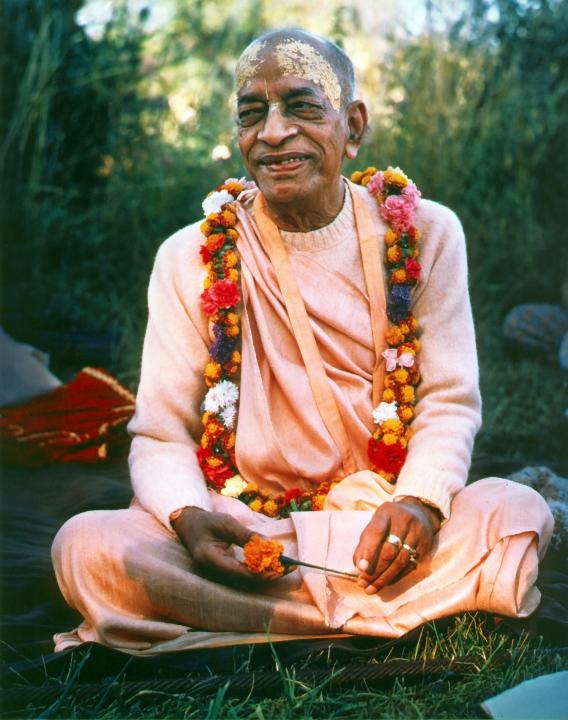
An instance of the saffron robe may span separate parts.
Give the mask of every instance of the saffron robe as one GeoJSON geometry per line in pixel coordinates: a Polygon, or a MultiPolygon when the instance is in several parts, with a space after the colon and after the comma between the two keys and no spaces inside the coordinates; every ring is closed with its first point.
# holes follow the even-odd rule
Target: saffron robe
{"type": "MultiPolygon", "coordinates": [[[[168,239],[158,253],[149,289],[149,317],[135,417],[129,426],[134,435],[130,463],[136,501],[129,510],[86,513],[67,522],[53,544],[54,567],[64,596],[86,619],[76,631],[56,636],[58,650],[89,639],[132,651],[153,652],[192,644],[190,629],[293,634],[344,632],[396,637],[426,621],[455,612],[480,609],[515,616],[531,613],[540,598],[534,585],[539,561],[551,537],[552,519],[544,500],[531,490],[506,480],[488,479],[464,488],[480,410],[474,332],[468,295],[465,244],[459,221],[451,211],[427,200],[420,203],[415,222],[421,232],[422,281],[415,292],[413,308],[420,326],[422,378],[407,461],[394,488],[368,469],[366,447],[372,428],[371,380],[376,359],[369,308],[350,193],[346,192],[344,208],[332,224],[312,233],[282,233],[332,391],[350,439],[356,470],[345,477],[341,456],[318,411],[278,284],[250,207],[238,211],[243,294],[241,394],[235,452],[241,476],[276,494],[293,487],[312,488],[324,479],[344,477],[328,497],[323,512],[293,513],[289,519],[277,520],[258,515],[236,499],[217,495],[206,488],[195,454],[201,433],[200,406],[205,390],[202,377],[211,340],[209,324],[199,305],[204,273],[198,252],[202,237],[196,223],[168,239]],[[429,557],[421,559],[417,570],[371,597],[352,581],[301,568],[256,593],[234,590],[199,576],[169,523],[170,514],[183,505],[229,512],[251,529],[284,542],[288,556],[338,569],[352,569],[352,554],[374,508],[389,499],[411,495],[437,507],[445,519],[429,557]]],[[[351,186],[371,215],[380,249],[386,229],[367,190],[351,186]]]]}

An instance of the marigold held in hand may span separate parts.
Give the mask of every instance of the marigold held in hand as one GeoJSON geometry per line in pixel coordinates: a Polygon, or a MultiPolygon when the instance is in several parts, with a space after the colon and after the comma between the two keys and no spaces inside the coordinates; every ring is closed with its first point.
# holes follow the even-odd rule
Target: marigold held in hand
{"type": "Polygon", "coordinates": [[[284,547],[282,543],[272,540],[266,540],[255,534],[243,547],[244,553],[244,562],[249,571],[255,574],[261,574],[267,572],[274,572],[279,575],[284,575],[285,569],[280,560],[280,558],[284,551],[284,547]]]}

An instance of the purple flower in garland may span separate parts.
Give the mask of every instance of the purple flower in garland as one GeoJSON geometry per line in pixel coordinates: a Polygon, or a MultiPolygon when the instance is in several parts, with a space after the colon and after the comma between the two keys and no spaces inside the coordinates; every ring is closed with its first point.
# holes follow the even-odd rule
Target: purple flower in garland
{"type": "Polygon", "coordinates": [[[389,320],[394,324],[398,324],[408,316],[411,304],[411,287],[407,285],[395,285],[391,290],[388,298],[387,313],[389,320]]]}
{"type": "Polygon", "coordinates": [[[212,359],[221,364],[228,362],[236,346],[236,340],[225,335],[222,324],[216,323],[213,328],[215,339],[210,349],[210,355],[212,359]]]}

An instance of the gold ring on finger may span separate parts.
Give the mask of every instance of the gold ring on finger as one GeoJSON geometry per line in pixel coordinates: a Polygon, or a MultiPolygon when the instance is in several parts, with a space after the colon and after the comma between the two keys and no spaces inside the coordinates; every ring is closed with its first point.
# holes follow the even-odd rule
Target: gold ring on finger
{"type": "Polygon", "coordinates": [[[409,559],[409,563],[415,566],[415,567],[419,565],[418,560],[416,556],[410,556],[409,559]]]}
{"type": "Polygon", "coordinates": [[[401,539],[396,535],[391,533],[387,536],[386,541],[387,542],[395,546],[399,550],[403,547],[403,543],[401,539]]]}
{"type": "Polygon", "coordinates": [[[406,550],[408,553],[411,560],[416,560],[417,558],[417,550],[406,543],[402,543],[402,548],[406,550]]]}

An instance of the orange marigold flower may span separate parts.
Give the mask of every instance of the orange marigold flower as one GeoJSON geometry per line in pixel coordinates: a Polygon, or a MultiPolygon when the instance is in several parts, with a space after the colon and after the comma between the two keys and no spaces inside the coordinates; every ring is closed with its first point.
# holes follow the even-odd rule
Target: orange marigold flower
{"type": "Polygon", "coordinates": [[[385,433],[382,439],[382,442],[386,445],[394,445],[398,440],[397,435],[396,435],[392,433],[385,433]]]}
{"type": "Polygon", "coordinates": [[[393,346],[397,346],[402,342],[404,338],[403,334],[398,327],[392,326],[387,329],[385,335],[386,340],[389,345],[393,346]]]}
{"type": "Polygon", "coordinates": [[[407,271],[403,268],[398,268],[392,272],[390,277],[391,283],[396,284],[404,284],[407,280],[407,271]]]}
{"type": "Polygon", "coordinates": [[[224,437],[222,441],[222,445],[225,450],[230,450],[234,448],[236,440],[235,433],[231,431],[231,432],[224,437]]]}
{"type": "Polygon", "coordinates": [[[408,442],[406,438],[405,437],[401,437],[400,439],[399,437],[399,442],[402,448],[406,449],[408,444],[408,442]]]}
{"type": "Polygon", "coordinates": [[[390,483],[394,483],[396,479],[396,477],[393,473],[389,473],[385,471],[381,470],[376,470],[377,474],[379,475],[388,482],[390,483]]]}
{"type": "Polygon", "coordinates": [[[392,388],[396,387],[396,382],[394,372],[390,372],[392,373],[387,373],[385,374],[383,384],[385,388],[392,388]]]}
{"type": "Polygon", "coordinates": [[[211,253],[217,252],[221,248],[222,248],[225,242],[225,235],[222,233],[213,233],[209,234],[206,240],[206,245],[211,253]]]}
{"type": "Polygon", "coordinates": [[[201,223],[200,228],[201,233],[205,235],[206,236],[210,235],[213,231],[213,227],[211,223],[207,220],[206,220],[201,223]]]}
{"type": "Polygon", "coordinates": [[[392,169],[388,168],[384,173],[384,180],[385,184],[395,185],[399,187],[405,187],[409,183],[409,179],[403,172],[398,169],[392,169]]]}
{"type": "Polygon", "coordinates": [[[351,181],[356,184],[359,184],[364,174],[360,171],[355,171],[351,176],[351,181]]]}
{"type": "Polygon", "coordinates": [[[233,312],[228,312],[225,318],[226,322],[230,325],[237,325],[239,322],[239,318],[238,314],[233,312]]]}
{"type": "Polygon", "coordinates": [[[203,426],[207,426],[206,425],[209,420],[211,416],[211,413],[209,412],[204,412],[201,419],[203,426]]]}
{"type": "Polygon", "coordinates": [[[229,192],[235,197],[239,195],[245,187],[243,185],[237,182],[230,182],[225,184],[221,187],[229,192]]]}
{"type": "Polygon", "coordinates": [[[397,244],[387,248],[387,259],[389,263],[397,263],[401,261],[402,257],[402,253],[400,248],[397,244]]]}
{"type": "Polygon", "coordinates": [[[409,374],[407,370],[403,368],[399,368],[393,373],[395,381],[400,384],[405,384],[408,382],[409,374]]]}
{"type": "Polygon", "coordinates": [[[216,439],[222,435],[223,431],[223,425],[219,421],[215,419],[211,419],[207,424],[205,430],[206,434],[212,439],[216,439]]]}
{"type": "Polygon", "coordinates": [[[236,225],[236,217],[235,213],[230,210],[226,209],[220,213],[221,217],[220,219],[221,223],[224,227],[228,227],[236,225]]]}
{"type": "Polygon", "coordinates": [[[400,387],[399,392],[400,402],[408,404],[413,402],[415,397],[415,391],[413,385],[404,385],[400,387]]]}
{"type": "Polygon", "coordinates": [[[222,212],[214,212],[207,215],[206,220],[213,228],[217,227],[222,225],[222,212]]]}
{"type": "Polygon", "coordinates": [[[416,352],[413,344],[409,343],[405,343],[400,346],[399,351],[399,355],[401,355],[405,353],[410,353],[408,354],[416,355],[416,352]]]}
{"type": "Polygon", "coordinates": [[[239,272],[235,269],[234,268],[230,268],[227,273],[227,279],[228,279],[234,282],[238,282],[239,278],[239,272]]]}
{"type": "Polygon", "coordinates": [[[213,284],[209,276],[206,276],[205,280],[204,278],[203,286],[205,290],[209,289],[213,284]]]}
{"type": "Polygon", "coordinates": [[[238,325],[230,325],[225,327],[225,334],[230,337],[236,337],[239,335],[240,331],[238,325]]]}
{"type": "Polygon", "coordinates": [[[222,373],[222,369],[220,364],[216,362],[208,362],[205,368],[204,375],[206,383],[210,387],[216,381],[220,378],[222,373]]]}
{"type": "Polygon", "coordinates": [[[238,232],[234,229],[232,228],[228,228],[225,233],[227,237],[231,240],[236,241],[238,238],[238,232]]]}
{"type": "MultiPolygon", "coordinates": [[[[249,508],[255,512],[260,512],[262,509],[263,504],[262,500],[258,497],[256,497],[253,501],[248,504],[249,508]]],[[[246,488],[245,491],[246,493],[246,488]]]]}
{"type": "Polygon", "coordinates": [[[372,166],[368,166],[365,170],[364,173],[365,175],[369,175],[371,176],[375,175],[378,171],[376,167],[372,166]]]}
{"type": "Polygon", "coordinates": [[[248,483],[244,490],[242,491],[245,493],[253,494],[254,493],[258,493],[259,489],[257,484],[254,482],[248,482],[248,483]]]}
{"type": "Polygon", "coordinates": [[[237,253],[231,250],[227,252],[224,256],[223,261],[227,267],[231,268],[237,265],[239,259],[237,253]]]}
{"type": "Polygon", "coordinates": [[[244,561],[246,566],[252,573],[259,574],[269,571],[276,572],[279,576],[284,574],[285,569],[280,561],[280,557],[284,551],[284,547],[282,543],[272,540],[265,540],[255,535],[243,546],[244,554],[244,561]]]}
{"type": "Polygon", "coordinates": [[[323,481],[317,486],[316,493],[318,495],[326,495],[329,493],[331,485],[330,481],[323,481]]]}
{"type": "Polygon", "coordinates": [[[390,247],[394,245],[398,240],[398,235],[395,231],[390,228],[386,231],[385,236],[385,244],[390,247]]]}
{"type": "Polygon", "coordinates": [[[405,429],[403,423],[399,420],[394,419],[390,419],[382,422],[382,430],[386,433],[391,433],[397,436],[403,435],[405,429]]]}
{"type": "Polygon", "coordinates": [[[204,432],[201,438],[200,444],[203,449],[205,449],[209,446],[210,442],[210,440],[209,436],[205,433],[204,432]]]}
{"type": "Polygon", "coordinates": [[[239,365],[241,361],[241,356],[239,351],[234,351],[231,355],[231,362],[234,364],[239,365]]]}
{"type": "Polygon", "coordinates": [[[407,335],[410,334],[410,326],[408,322],[404,321],[401,321],[398,326],[403,335],[407,335]]]}
{"type": "Polygon", "coordinates": [[[223,465],[223,461],[220,459],[213,456],[206,458],[206,462],[208,466],[214,468],[223,465]]]}
{"type": "Polygon", "coordinates": [[[323,510],[324,503],[326,495],[318,494],[312,497],[312,511],[319,511],[323,510]]]}
{"type": "Polygon", "coordinates": [[[383,433],[380,427],[378,427],[373,433],[373,435],[372,435],[374,439],[379,440],[382,438],[383,433]]]}
{"type": "Polygon", "coordinates": [[[402,422],[408,422],[412,420],[414,416],[414,411],[411,405],[400,405],[397,410],[398,414],[402,422]]]}
{"type": "Polygon", "coordinates": [[[418,326],[418,323],[415,316],[413,314],[409,314],[407,321],[408,324],[411,332],[415,332],[418,326]]]}
{"type": "Polygon", "coordinates": [[[279,511],[278,504],[273,500],[269,499],[263,504],[262,512],[268,516],[273,517],[277,516],[279,511]]]}
{"type": "Polygon", "coordinates": [[[385,402],[389,403],[395,401],[396,397],[394,391],[391,389],[386,389],[383,391],[382,400],[385,402]]]}
{"type": "Polygon", "coordinates": [[[419,240],[421,236],[419,229],[414,226],[412,226],[408,229],[407,233],[411,241],[415,242],[419,240]]]}
{"type": "Polygon", "coordinates": [[[372,176],[367,174],[364,174],[361,180],[360,184],[365,187],[370,181],[372,176]]]}

